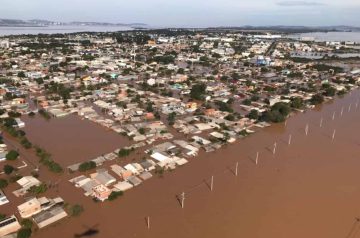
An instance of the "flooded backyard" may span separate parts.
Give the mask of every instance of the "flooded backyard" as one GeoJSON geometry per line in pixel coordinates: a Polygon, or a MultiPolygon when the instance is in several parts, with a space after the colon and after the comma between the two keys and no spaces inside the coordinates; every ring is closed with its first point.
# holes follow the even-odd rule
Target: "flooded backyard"
{"type": "Polygon", "coordinates": [[[87,120],[83,120],[79,117],[75,115],[70,115],[63,118],[53,118],[47,120],[38,115],[33,118],[25,117],[24,119],[26,126],[24,129],[29,139],[33,144],[37,145],[51,153],[54,160],[64,166],[67,166],[75,163],[92,159],[103,154],[105,154],[130,144],[128,139],[106,128],[87,120]]]}

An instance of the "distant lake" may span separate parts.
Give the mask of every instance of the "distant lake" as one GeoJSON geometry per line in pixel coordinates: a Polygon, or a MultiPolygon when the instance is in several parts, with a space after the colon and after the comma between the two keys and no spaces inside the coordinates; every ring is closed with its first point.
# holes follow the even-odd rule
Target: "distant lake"
{"type": "Polygon", "coordinates": [[[315,32],[311,33],[305,33],[289,35],[289,38],[298,39],[302,37],[314,37],[316,42],[317,41],[353,41],[359,43],[360,43],[360,32],[315,32]]]}
{"type": "Polygon", "coordinates": [[[0,27],[0,36],[30,34],[36,35],[37,34],[50,34],[63,33],[86,32],[110,32],[121,31],[132,30],[134,29],[130,27],[114,26],[50,26],[48,27],[0,27]]]}

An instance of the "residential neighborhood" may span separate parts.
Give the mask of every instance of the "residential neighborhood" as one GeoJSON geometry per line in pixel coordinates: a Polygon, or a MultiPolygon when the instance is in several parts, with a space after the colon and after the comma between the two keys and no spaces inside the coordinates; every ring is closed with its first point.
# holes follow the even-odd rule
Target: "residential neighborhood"
{"type": "Polygon", "coordinates": [[[287,34],[276,32],[251,32],[232,30],[209,31],[205,30],[165,29],[99,33],[73,33],[69,34],[8,36],[0,38],[0,121],[1,125],[0,144],[0,237],[16,237],[15,232],[26,232],[43,229],[68,219],[75,219],[84,209],[81,203],[95,202],[98,207],[108,203],[115,207],[123,202],[119,198],[134,190],[141,190],[154,180],[160,178],[166,179],[166,173],[176,173],[184,166],[190,166],[194,160],[205,160],[208,154],[224,151],[274,124],[285,123],[291,117],[319,107],[356,90],[360,84],[360,42],[322,42],[307,38],[299,39],[290,38],[287,34]]]}

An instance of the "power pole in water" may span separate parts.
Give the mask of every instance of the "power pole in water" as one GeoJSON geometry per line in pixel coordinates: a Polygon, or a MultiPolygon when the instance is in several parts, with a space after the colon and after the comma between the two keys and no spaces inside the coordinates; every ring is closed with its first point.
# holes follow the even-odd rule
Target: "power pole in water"
{"type": "Polygon", "coordinates": [[[213,191],[213,186],[214,176],[211,176],[211,183],[210,190],[213,191]]]}
{"type": "Polygon", "coordinates": [[[322,128],[323,121],[323,117],[321,117],[320,122],[320,128],[322,128]]]}
{"type": "Polygon", "coordinates": [[[273,153],[275,156],[276,151],[277,143],[275,141],[273,149],[273,153]]]}
{"type": "Polygon", "coordinates": [[[255,162],[256,166],[258,164],[259,152],[257,152],[255,162]]]}
{"type": "Polygon", "coordinates": [[[181,207],[184,208],[185,192],[184,191],[181,195],[181,207]]]}
{"type": "Polygon", "coordinates": [[[340,115],[341,117],[343,114],[344,107],[342,107],[340,115]]]}
{"type": "Polygon", "coordinates": [[[238,162],[236,162],[235,172],[235,176],[238,176],[238,162]]]}
{"type": "Polygon", "coordinates": [[[332,116],[332,120],[336,119],[335,118],[335,111],[334,111],[332,116]]]}
{"type": "Polygon", "coordinates": [[[288,141],[288,145],[292,144],[291,143],[292,135],[290,133],[288,141]]]}
{"type": "Polygon", "coordinates": [[[306,124],[305,131],[306,137],[308,134],[309,126],[310,125],[306,124]]]}
{"type": "Polygon", "coordinates": [[[352,111],[351,110],[351,105],[352,107],[351,103],[348,108],[348,112],[352,111]]]}
{"type": "Polygon", "coordinates": [[[150,229],[150,217],[148,215],[146,219],[147,221],[147,228],[150,229]]]}
{"type": "Polygon", "coordinates": [[[334,140],[336,131],[335,128],[332,135],[332,142],[334,140]]]}

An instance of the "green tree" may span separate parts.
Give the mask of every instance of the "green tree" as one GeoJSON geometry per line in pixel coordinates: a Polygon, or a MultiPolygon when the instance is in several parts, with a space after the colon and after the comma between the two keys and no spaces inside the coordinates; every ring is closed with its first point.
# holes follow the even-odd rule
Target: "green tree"
{"type": "Polygon", "coordinates": [[[145,128],[139,128],[138,131],[141,135],[144,135],[146,131],[145,132],[145,128]]]}
{"type": "Polygon", "coordinates": [[[291,97],[291,102],[290,104],[292,108],[294,108],[299,109],[303,107],[304,105],[303,99],[299,97],[293,97],[292,99],[291,97]]]}
{"type": "Polygon", "coordinates": [[[190,92],[190,96],[192,99],[199,100],[203,100],[204,98],[204,96],[206,92],[206,85],[202,83],[201,84],[197,84],[193,85],[193,86],[190,92]]]}
{"type": "Polygon", "coordinates": [[[259,116],[258,111],[254,109],[252,110],[251,110],[247,116],[247,117],[251,119],[258,120],[259,116]]]}
{"type": "Polygon", "coordinates": [[[4,173],[8,175],[12,173],[15,169],[13,166],[9,165],[4,165],[3,169],[4,173]]]}
{"type": "Polygon", "coordinates": [[[8,186],[8,184],[7,180],[3,179],[0,178],[0,189],[4,188],[8,186]]]}
{"type": "Polygon", "coordinates": [[[324,95],[327,96],[331,97],[335,96],[336,92],[336,89],[333,87],[329,87],[325,89],[324,95]]]}
{"type": "Polygon", "coordinates": [[[17,76],[21,78],[22,78],[26,77],[25,73],[23,71],[19,71],[21,72],[18,72],[17,76]]]}
{"type": "Polygon", "coordinates": [[[46,184],[42,183],[42,184],[35,186],[30,187],[28,190],[30,193],[36,194],[34,195],[40,194],[46,192],[48,188],[46,184]]]}
{"type": "Polygon", "coordinates": [[[171,112],[173,113],[168,114],[168,118],[167,118],[169,126],[170,125],[174,125],[176,117],[176,113],[175,112],[171,112]]]}
{"type": "Polygon", "coordinates": [[[123,195],[123,192],[121,191],[112,191],[108,198],[109,202],[110,201],[114,200],[123,195]]]}
{"type": "Polygon", "coordinates": [[[6,155],[6,160],[12,161],[17,159],[19,155],[19,154],[18,152],[14,150],[10,150],[6,155]]]}
{"type": "Polygon", "coordinates": [[[270,111],[265,112],[263,116],[263,119],[266,121],[276,122],[275,123],[286,121],[285,120],[290,112],[290,108],[288,104],[283,102],[277,102],[279,103],[275,103],[271,108],[270,111]]]}
{"type": "Polygon", "coordinates": [[[324,101],[324,97],[320,94],[316,94],[312,96],[310,100],[311,104],[315,105],[320,104],[324,101]]]}
{"type": "Polygon", "coordinates": [[[21,222],[21,224],[23,228],[27,228],[31,229],[33,225],[33,222],[29,219],[23,219],[21,222]]]}
{"type": "Polygon", "coordinates": [[[118,154],[120,158],[121,157],[125,157],[129,155],[131,151],[130,149],[122,148],[121,148],[118,154]]]}
{"type": "Polygon", "coordinates": [[[79,205],[80,204],[76,204],[70,207],[70,211],[69,212],[71,216],[79,216],[84,210],[83,206],[79,205]]]}
{"type": "Polygon", "coordinates": [[[84,162],[80,164],[79,169],[79,171],[83,172],[89,170],[96,168],[96,163],[93,161],[87,161],[89,162],[84,162]]]}
{"type": "Polygon", "coordinates": [[[17,236],[17,238],[29,238],[31,236],[32,232],[33,231],[29,228],[22,228],[18,231],[17,236]]]}

